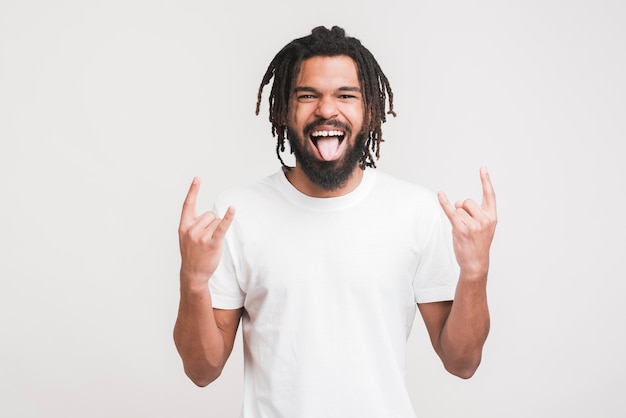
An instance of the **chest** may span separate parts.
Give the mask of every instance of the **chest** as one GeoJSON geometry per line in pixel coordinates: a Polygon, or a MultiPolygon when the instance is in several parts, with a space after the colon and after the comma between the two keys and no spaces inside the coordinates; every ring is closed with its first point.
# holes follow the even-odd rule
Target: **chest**
{"type": "Polygon", "coordinates": [[[371,214],[348,211],[344,213],[314,213],[303,216],[273,216],[263,222],[258,218],[253,224],[242,225],[241,232],[246,231],[238,242],[240,285],[250,300],[260,299],[279,302],[307,303],[309,299],[322,297],[327,301],[340,304],[348,298],[359,298],[366,300],[374,298],[405,299],[412,302],[412,282],[419,258],[419,243],[414,230],[407,220],[397,219],[373,219],[371,214]]]}

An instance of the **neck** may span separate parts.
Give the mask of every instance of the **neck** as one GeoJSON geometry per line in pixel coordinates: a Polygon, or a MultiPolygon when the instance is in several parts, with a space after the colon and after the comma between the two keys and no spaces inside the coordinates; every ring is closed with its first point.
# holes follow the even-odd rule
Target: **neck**
{"type": "Polygon", "coordinates": [[[339,188],[331,190],[327,190],[312,182],[296,162],[296,166],[284,172],[289,182],[298,190],[302,193],[312,197],[323,198],[337,197],[345,195],[351,192],[359,186],[363,177],[363,170],[357,165],[355,167],[347,181],[339,188]]]}

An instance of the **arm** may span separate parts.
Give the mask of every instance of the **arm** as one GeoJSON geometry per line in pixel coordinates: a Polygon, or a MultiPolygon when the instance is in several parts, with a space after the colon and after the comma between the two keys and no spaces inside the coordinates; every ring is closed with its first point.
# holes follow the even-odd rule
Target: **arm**
{"type": "Polygon", "coordinates": [[[489,265],[489,251],[494,234],[497,221],[495,195],[487,170],[482,168],[480,173],[483,190],[483,201],[481,206],[471,200],[457,203],[452,207],[444,193],[439,193],[440,203],[452,225],[454,251],[460,268],[460,274],[455,294],[454,301],[423,304],[418,305],[431,339],[432,344],[447,370],[451,373],[462,378],[468,378],[472,376],[480,364],[483,346],[489,333],[490,319],[487,301],[486,287],[489,265]]]}
{"type": "Polygon", "coordinates": [[[178,315],[174,330],[174,341],[183,362],[185,372],[193,382],[199,386],[206,386],[219,376],[232,350],[242,310],[225,310],[213,309],[208,284],[209,279],[215,271],[220,259],[223,239],[234,217],[234,210],[230,207],[222,220],[213,213],[208,212],[196,217],[196,198],[200,185],[199,180],[195,177],[184,203],[179,228],[179,241],[181,253],[180,288],[180,301],[178,315]]]}
{"type": "Polygon", "coordinates": [[[218,378],[232,350],[240,318],[243,309],[231,310],[212,309],[208,289],[205,295],[184,295],[182,290],[178,316],[174,331],[174,338],[177,349],[183,361],[184,370],[187,375],[196,385],[203,387],[218,378]]]}

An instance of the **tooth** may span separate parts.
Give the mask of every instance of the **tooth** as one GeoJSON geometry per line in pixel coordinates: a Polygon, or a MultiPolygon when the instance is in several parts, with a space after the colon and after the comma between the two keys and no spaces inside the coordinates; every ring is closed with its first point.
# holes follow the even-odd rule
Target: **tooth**
{"type": "Polygon", "coordinates": [[[311,136],[316,137],[320,137],[337,136],[337,137],[345,135],[343,131],[336,130],[332,130],[330,131],[315,131],[311,133],[311,136]]]}

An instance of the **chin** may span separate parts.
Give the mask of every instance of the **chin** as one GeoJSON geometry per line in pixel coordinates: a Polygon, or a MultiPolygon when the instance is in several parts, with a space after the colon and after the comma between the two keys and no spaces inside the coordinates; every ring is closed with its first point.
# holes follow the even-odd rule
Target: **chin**
{"type": "Polygon", "coordinates": [[[293,136],[293,132],[290,132],[289,139],[292,153],[293,153],[299,166],[312,183],[326,191],[335,191],[345,186],[352,176],[365,152],[364,143],[360,134],[357,138],[353,146],[348,144],[343,154],[339,159],[331,161],[322,160],[318,155],[314,155],[311,151],[303,149],[302,143],[297,136],[293,136]]]}

